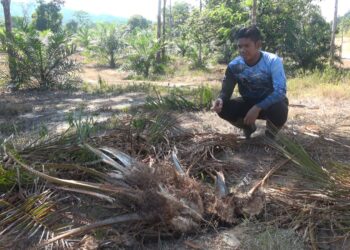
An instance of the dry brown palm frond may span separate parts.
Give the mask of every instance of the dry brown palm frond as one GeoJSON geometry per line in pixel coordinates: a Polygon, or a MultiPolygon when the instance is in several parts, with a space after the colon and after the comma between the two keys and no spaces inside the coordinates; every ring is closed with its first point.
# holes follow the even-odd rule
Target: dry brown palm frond
{"type": "MultiPolygon", "coordinates": [[[[307,240],[313,247],[320,246],[321,243],[327,241],[325,237],[329,237],[335,240],[345,239],[350,233],[350,193],[349,188],[350,176],[348,173],[349,168],[346,164],[322,165],[312,158],[301,144],[292,140],[287,136],[280,133],[277,137],[277,141],[270,141],[270,145],[277,150],[294,163],[288,165],[296,167],[298,175],[294,175],[293,178],[298,178],[298,184],[293,187],[284,187],[272,184],[264,189],[269,205],[267,210],[271,217],[280,225],[288,226],[300,230],[304,230],[304,235],[307,240]]],[[[313,151],[318,150],[313,143],[313,151]]],[[[324,149],[322,145],[318,145],[321,151],[324,149]]],[[[327,164],[327,161],[322,162],[327,164]]],[[[292,176],[287,177],[292,179],[292,176]]]]}
{"type": "Polygon", "coordinates": [[[137,214],[127,214],[125,215],[120,215],[116,217],[111,218],[91,224],[77,228],[69,230],[52,238],[45,241],[40,244],[41,247],[55,242],[59,242],[59,240],[72,236],[77,235],[79,235],[85,232],[90,231],[94,229],[116,224],[128,222],[140,221],[143,219],[137,214]]]}
{"type": "MultiPolygon", "coordinates": [[[[233,194],[225,197],[226,193],[218,197],[214,189],[195,180],[183,172],[179,174],[174,167],[172,163],[165,159],[157,161],[153,166],[146,165],[117,150],[102,146],[100,150],[93,146],[85,144],[92,153],[103,159],[102,164],[111,165],[121,171],[118,177],[120,181],[124,183],[125,187],[112,182],[107,178],[100,178],[105,182],[101,183],[84,182],[53,177],[36,170],[28,163],[24,163],[18,155],[12,151],[8,150],[9,157],[26,170],[67,191],[81,193],[107,200],[119,208],[118,212],[135,214],[136,217],[142,219],[143,224],[138,225],[139,232],[153,230],[155,224],[162,233],[171,232],[185,233],[194,230],[201,230],[201,226],[207,224],[206,218],[213,218],[230,223],[237,223],[237,211],[241,214],[254,214],[258,212],[243,206],[255,206],[261,210],[254,202],[261,202],[255,197],[237,197],[233,194]],[[111,157],[121,162],[121,164],[114,161],[111,157]]],[[[112,223],[107,220],[97,220],[96,224],[77,229],[72,231],[62,232],[62,237],[91,230],[112,223]]],[[[174,161],[182,168],[174,150],[171,155],[174,161]]],[[[211,141],[206,140],[205,146],[211,146],[215,145],[211,136],[211,141]]],[[[66,168],[69,163],[65,163],[62,168],[66,168]]],[[[55,165],[55,170],[59,169],[59,165],[55,165]]],[[[63,177],[64,171],[59,174],[63,177]]],[[[92,171],[93,176],[97,174],[92,171]]],[[[45,166],[45,162],[40,164],[45,166]]]]}

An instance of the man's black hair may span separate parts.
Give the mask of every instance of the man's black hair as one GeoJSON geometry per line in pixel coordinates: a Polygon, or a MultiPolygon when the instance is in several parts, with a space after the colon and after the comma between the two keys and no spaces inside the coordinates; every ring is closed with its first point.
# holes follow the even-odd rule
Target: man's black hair
{"type": "Polygon", "coordinates": [[[248,38],[255,42],[262,40],[262,37],[259,29],[254,25],[255,26],[251,26],[242,28],[237,32],[235,37],[237,40],[241,38],[248,38]]]}

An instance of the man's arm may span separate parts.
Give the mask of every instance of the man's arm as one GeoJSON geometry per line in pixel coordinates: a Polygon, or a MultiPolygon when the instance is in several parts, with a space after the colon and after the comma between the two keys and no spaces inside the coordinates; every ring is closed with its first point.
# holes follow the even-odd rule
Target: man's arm
{"type": "Polygon", "coordinates": [[[218,113],[222,112],[223,102],[228,100],[231,98],[236,82],[234,78],[234,76],[230,68],[228,67],[227,67],[224,78],[222,82],[222,88],[219,97],[214,101],[213,105],[212,110],[218,113]]]}
{"type": "Polygon", "coordinates": [[[280,58],[276,58],[272,63],[271,68],[271,72],[273,87],[274,91],[268,96],[266,98],[256,105],[257,106],[262,109],[266,109],[273,104],[283,100],[286,94],[286,78],[283,66],[282,61],[280,58]]]}
{"type": "Polygon", "coordinates": [[[222,88],[219,97],[220,98],[224,101],[228,101],[231,97],[236,83],[234,75],[229,67],[227,67],[224,78],[222,82],[222,88]]]}

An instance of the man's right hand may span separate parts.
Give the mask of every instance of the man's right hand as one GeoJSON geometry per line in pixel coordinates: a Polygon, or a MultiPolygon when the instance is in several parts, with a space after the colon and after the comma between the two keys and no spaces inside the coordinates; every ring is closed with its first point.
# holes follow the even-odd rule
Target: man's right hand
{"type": "Polygon", "coordinates": [[[223,100],[221,98],[217,98],[214,102],[213,105],[211,109],[217,113],[220,113],[222,110],[223,104],[223,100]]]}

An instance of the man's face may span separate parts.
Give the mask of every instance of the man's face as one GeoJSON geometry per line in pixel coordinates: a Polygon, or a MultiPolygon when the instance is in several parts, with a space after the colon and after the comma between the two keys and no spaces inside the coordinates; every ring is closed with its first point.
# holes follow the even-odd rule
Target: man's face
{"type": "Polygon", "coordinates": [[[255,42],[249,38],[239,38],[237,44],[239,51],[240,54],[247,63],[255,63],[255,59],[256,60],[259,58],[260,54],[259,50],[261,45],[261,42],[259,41],[255,42]]]}

